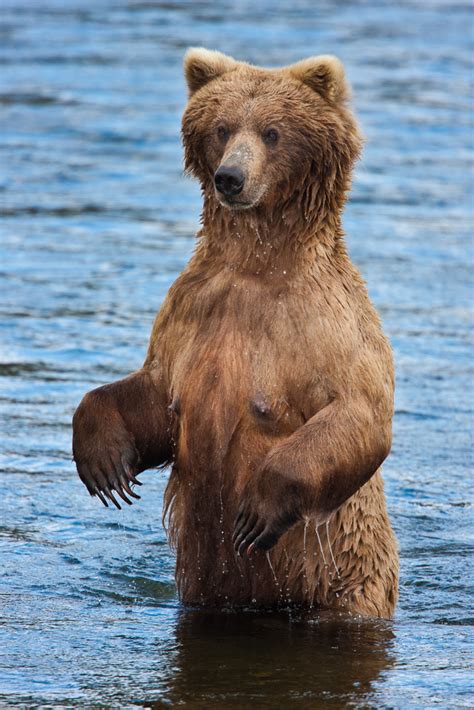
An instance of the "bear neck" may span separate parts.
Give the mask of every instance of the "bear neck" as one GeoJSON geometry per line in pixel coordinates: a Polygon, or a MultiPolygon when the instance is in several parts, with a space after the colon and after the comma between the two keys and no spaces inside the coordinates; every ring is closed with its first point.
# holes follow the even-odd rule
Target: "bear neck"
{"type": "Polygon", "coordinates": [[[205,259],[211,259],[216,266],[220,266],[244,273],[276,275],[283,272],[289,276],[294,273],[300,276],[306,272],[310,273],[316,264],[319,268],[324,264],[333,265],[336,260],[347,258],[341,223],[343,200],[337,200],[324,209],[307,213],[299,200],[295,199],[272,209],[262,205],[248,210],[231,210],[221,205],[213,194],[204,194],[204,203],[202,215],[202,228],[198,234],[199,240],[197,255],[205,259]]]}

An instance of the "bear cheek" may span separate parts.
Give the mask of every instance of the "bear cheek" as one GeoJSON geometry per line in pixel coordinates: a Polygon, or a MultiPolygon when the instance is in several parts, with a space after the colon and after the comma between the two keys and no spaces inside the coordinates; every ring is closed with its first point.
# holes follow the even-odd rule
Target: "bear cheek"
{"type": "Polygon", "coordinates": [[[270,202],[275,199],[288,199],[294,191],[300,180],[302,174],[307,174],[309,168],[307,154],[297,146],[286,140],[281,139],[276,146],[267,149],[264,164],[262,170],[261,180],[266,186],[266,194],[270,202]]]}

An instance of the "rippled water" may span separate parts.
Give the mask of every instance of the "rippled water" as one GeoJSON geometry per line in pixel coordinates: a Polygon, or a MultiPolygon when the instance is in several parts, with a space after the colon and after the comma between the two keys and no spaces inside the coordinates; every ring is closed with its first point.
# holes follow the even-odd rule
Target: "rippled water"
{"type": "Polygon", "coordinates": [[[157,707],[183,704],[193,708],[372,707],[468,707],[474,704],[469,685],[469,643],[472,639],[469,553],[472,510],[468,503],[471,480],[472,328],[472,197],[469,52],[471,19],[468,3],[444,0],[277,2],[128,2],[121,0],[3,0],[0,22],[1,183],[0,202],[2,216],[1,307],[2,474],[0,478],[1,544],[0,706],[157,707]],[[345,219],[351,253],[364,274],[395,349],[398,379],[394,448],[384,468],[389,507],[401,548],[401,596],[394,623],[264,614],[213,614],[180,609],[173,584],[173,561],[161,524],[161,502],[167,474],[146,472],[141,503],[121,512],[104,508],[87,496],[75,473],[70,454],[70,418],[83,393],[95,385],[121,377],[142,363],[153,318],[168,288],[191,254],[200,206],[198,186],[182,177],[179,122],[185,99],[180,60],[187,45],[203,44],[261,64],[285,64],[316,52],[335,52],[344,60],[354,86],[355,104],[368,140],[345,219]]]}

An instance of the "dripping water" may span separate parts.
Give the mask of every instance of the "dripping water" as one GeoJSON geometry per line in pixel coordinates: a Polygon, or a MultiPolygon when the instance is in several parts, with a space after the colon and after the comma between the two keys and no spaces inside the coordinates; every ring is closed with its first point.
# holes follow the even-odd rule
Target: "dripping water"
{"type": "Polygon", "coordinates": [[[306,516],[305,521],[303,535],[303,559],[302,570],[304,579],[306,583],[306,592],[309,593],[309,585],[307,575],[306,565],[307,557],[307,531],[310,520],[306,516]]]}
{"type": "Polygon", "coordinates": [[[282,590],[281,586],[279,582],[270,558],[270,554],[267,550],[266,555],[266,557],[271,571],[275,582],[279,590],[280,594],[282,594],[282,590]]]}
{"type": "Polygon", "coordinates": [[[332,562],[334,566],[335,571],[338,578],[341,578],[341,576],[335,560],[331,543],[329,535],[329,520],[327,520],[326,523],[326,534],[328,546],[332,562]]]}
{"type": "Polygon", "coordinates": [[[318,541],[319,546],[323,560],[325,568],[329,567],[328,566],[328,565],[324,552],[321,540],[319,533],[318,527],[319,526],[315,525],[315,530],[318,541]]]}

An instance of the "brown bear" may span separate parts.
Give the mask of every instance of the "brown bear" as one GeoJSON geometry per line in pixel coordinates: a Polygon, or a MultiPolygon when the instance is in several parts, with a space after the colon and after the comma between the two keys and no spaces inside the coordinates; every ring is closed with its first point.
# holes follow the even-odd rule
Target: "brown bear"
{"type": "Polygon", "coordinates": [[[204,201],[201,230],[193,257],[168,294],[155,320],[144,368],[119,381],[86,394],[74,416],[73,450],[78,472],[91,494],[118,506],[116,495],[129,504],[137,474],[148,468],[173,464],[164,500],[170,539],[177,551],[176,578],[181,601],[191,605],[279,607],[292,605],[390,617],[397,601],[398,551],[386,510],[380,466],[390,451],[394,379],[391,350],[361,278],[348,256],[340,220],[354,165],[361,149],[361,136],[348,104],[349,91],[341,63],[333,56],[316,56],[282,69],[261,69],[206,49],[191,49],[185,57],[185,73],[190,95],[182,123],[186,169],[200,180],[204,201]]]}

